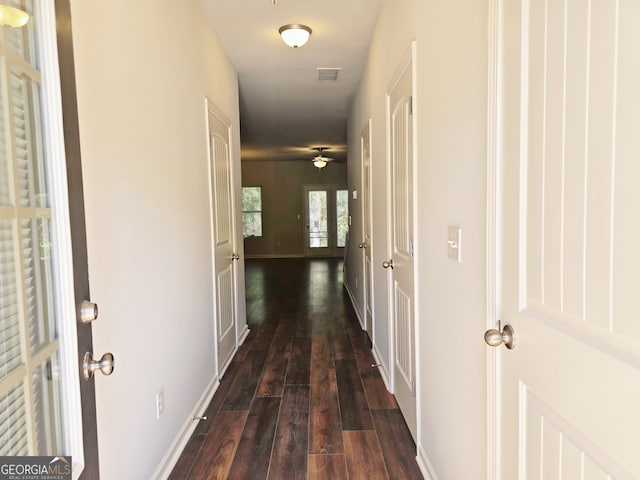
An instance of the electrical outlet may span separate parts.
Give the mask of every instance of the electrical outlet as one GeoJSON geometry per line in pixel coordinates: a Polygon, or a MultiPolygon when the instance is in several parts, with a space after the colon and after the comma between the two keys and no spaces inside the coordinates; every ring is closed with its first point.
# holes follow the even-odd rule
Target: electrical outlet
{"type": "Polygon", "coordinates": [[[162,387],[156,394],[156,418],[159,419],[164,410],[165,406],[165,400],[164,387],[162,387]]]}

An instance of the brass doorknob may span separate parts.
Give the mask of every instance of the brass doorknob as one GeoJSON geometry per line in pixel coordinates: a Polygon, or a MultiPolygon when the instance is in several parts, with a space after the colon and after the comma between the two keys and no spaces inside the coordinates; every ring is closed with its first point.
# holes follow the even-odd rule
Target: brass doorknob
{"type": "Polygon", "coordinates": [[[393,269],[394,268],[393,261],[394,260],[390,259],[382,262],[382,264],[383,268],[387,269],[389,268],[393,269]]]}

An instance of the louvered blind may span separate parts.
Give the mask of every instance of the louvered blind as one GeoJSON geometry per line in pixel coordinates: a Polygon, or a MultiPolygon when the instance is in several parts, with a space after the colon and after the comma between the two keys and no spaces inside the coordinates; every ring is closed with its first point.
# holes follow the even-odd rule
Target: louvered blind
{"type": "Polygon", "coordinates": [[[27,455],[29,452],[28,441],[25,392],[23,385],[21,384],[9,391],[6,395],[0,396],[0,456],[6,456],[27,455]]]}
{"type": "MultiPolygon", "coordinates": [[[[6,120],[3,115],[0,115],[0,205],[11,205],[10,174],[8,156],[7,151],[6,132],[5,132],[7,124],[6,120]]],[[[0,112],[4,112],[6,103],[5,96],[6,89],[4,84],[5,80],[4,76],[0,75],[0,112]]]]}

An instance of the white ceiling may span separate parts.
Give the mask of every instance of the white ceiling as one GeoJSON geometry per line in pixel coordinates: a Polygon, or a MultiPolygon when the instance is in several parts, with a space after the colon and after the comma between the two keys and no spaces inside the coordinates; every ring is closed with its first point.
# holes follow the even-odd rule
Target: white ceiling
{"type": "Polygon", "coordinates": [[[365,63],[369,45],[382,0],[275,0],[243,0],[199,0],[239,74],[242,156],[242,160],[311,160],[314,155],[312,147],[325,146],[330,148],[326,155],[342,161],[346,160],[346,122],[352,98],[355,92],[365,63]],[[279,26],[291,23],[302,23],[314,30],[306,46],[295,49],[285,46],[278,33],[279,26]],[[322,82],[317,80],[317,68],[342,68],[338,82],[322,82]]]}

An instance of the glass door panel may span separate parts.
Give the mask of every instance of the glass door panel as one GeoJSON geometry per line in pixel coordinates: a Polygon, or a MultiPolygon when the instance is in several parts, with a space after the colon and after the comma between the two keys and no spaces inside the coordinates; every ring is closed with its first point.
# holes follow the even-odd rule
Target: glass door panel
{"type": "Polygon", "coordinates": [[[328,199],[326,191],[309,191],[308,196],[309,236],[309,248],[325,248],[329,247],[328,219],[328,199]]]}
{"type": "Polygon", "coordinates": [[[336,219],[337,241],[337,247],[342,248],[346,247],[346,243],[348,228],[348,190],[336,190],[336,219]]]}

